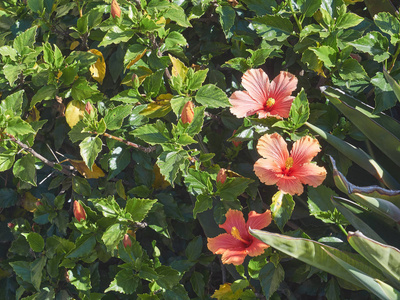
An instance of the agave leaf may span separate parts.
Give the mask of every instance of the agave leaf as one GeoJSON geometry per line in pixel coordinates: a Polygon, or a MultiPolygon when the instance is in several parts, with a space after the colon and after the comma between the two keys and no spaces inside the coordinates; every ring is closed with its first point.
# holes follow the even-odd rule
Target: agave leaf
{"type": "Polygon", "coordinates": [[[297,238],[255,229],[249,229],[250,233],[259,240],[284,253],[300,260],[308,264],[355,284],[361,288],[365,288],[362,284],[354,282],[353,276],[338,266],[337,262],[331,256],[327,254],[327,251],[337,257],[345,261],[350,265],[358,269],[372,277],[383,280],[382,274],[372,265],[360,255],[342,251],[315,241],[302,238],[297,238]]]}
{"type": "Polygon", "coordinates": [[[385,77],[388,82],[392,88],[399,102],[400,100],[400,86],[389,74],[385,68],[384,67],[383,72],[385,77]]]}
{"type": "Polygon", "coordinates": [[[400,299],[400,292],[384,282],[380,280],[369,275],[338,257],[334,255],[327,250],[324,249],[329,256],[338,263],[338,266],[341,266],[343,270],[353,277],[352,283],[355,283],[355,281],[359,284],[363,286],[365,289],[379,297],[381,299],[389,300],[396,299],[400,299]]]}
{"type": "Polygon", "coordinates": [[[392,203],[388,201],[383,199],[366,196],[358,193],[354,193],[349,195],[351,199],[361,204],[389,220],[398,223],[400,222],[400,209],[392,203]]]}
{"type": "Polygon", "coordinates": [[[339,151],[361,167],[367,171],[380,181],[390,188],[395,189],[400,189],[400,184],[384,169],[370,156],[361,149],[354,146],[340,139],[335,136],[330,134],[323,130],[318,127],[306,122],[305,124],[312,130],[319,135],[325,140],[339,151]]]}
{"type": "MultiPolygon", "coordinates": [[[[395,119],[382,112],[378,113],[373,113],[374,108],[349,95],[345,93],[339,89],[331,87],[321,87],[322,92],[326,95],[332,97],[340,98],[344,102],[353,107],[364,114],[368,117],[372,119],[383,127],[385,128],[393,134],[400,140],[400,123],[395,119]]],[[[400,85],[399,87],[399,97],[400,95],[400,85]]]]}
{"type": "Polygon", "coordinates": [[[382,243],[385,243],[385,241],[366,223],[362,220],[355,214],[347,208],[341,204],[334,200],[345,201],[350,201],[346,199],[344,199],[340,197],[332,197],[332,201],[335,206],[340,213],[358,230],[362,232],[365,235],[373,239],[382,243]]]}
{"type": "Polygon", "coordinates": [[[357,231],[358,232],[349,232],[348,241],[354,249],[371,263],[381,270],[386,277],[393,282],[398,289],[400,286],[400,250],[396,248],[377,241],[368,237],[364,236],[361,232],[357,231]]]}
{"type": "Polygon", "coordinates": [[[354,193],[358,193],[363,195],[372,197],[377,198],[384,199],[393,203],[398,207],[400,207],[400,190],[390,190],[382,188],[378,186],[374,186],[360,187],[353,184],[349,182],[346,178],[337,168],[335,160],[330,155],[330,159],[332,164],[334,181],[339,190],[349,195],[354,193]]]}
{"type": "Polygon", "coordinates": [[[324,93],[327,98],[338,109],[374,144],[395,163],[400,167],[400,140],[393,134],[373,119],[368,116],[359,110],[358,110],[347,103],[341,97],[333,96],[328,93],[324,93]]]}

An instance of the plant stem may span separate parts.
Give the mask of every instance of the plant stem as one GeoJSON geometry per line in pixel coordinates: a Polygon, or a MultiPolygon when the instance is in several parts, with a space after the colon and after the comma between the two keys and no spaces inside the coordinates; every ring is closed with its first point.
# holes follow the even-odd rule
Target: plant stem
{"type": "Polygon", "coordinates": [[[395,54],[393,56],[392,62],[388,71],[390,72],[388,73],[390,73],[394,66],[395,62],[397,59],[397,57],[400,53],[400,44],[398,44],[397,47],[395,54]]]}
{"type": "Polygon", "coordinates": [[[23,149],[31,154],[36,158],[40,160],[47,165],[64,174],[68,176],[73,176],[76,169],[72,166],[63,165],[50,161],[46,158],[41,155],[27,145],[23,143],[16,138],[12,135],[7,133],[5,133],[6,136],[10,138],[10,140],[17,144],[23,149]],[[61,165],[61,170],[57,167],[61,165]]]}
{"type": "Polygon", "coordinates": [[[348,233],[347,232],[341,224],[337,224],[338,226],[345,235],[348,236],[348,233]]]}
{"type": "MultiPolygon", "coordinates": [[[[147,153],[153,152],[156,148],[155,146],[145,147],[118,137],[112,135],[107,133],[104,133],[100,135],[102,135],[108,138],[110,138],[121,142],[131,147],[133,147],[147,153]]],[[[99,135],[100,134],[95,131],[89,132],[93,134],[99,135]]]]}
{"type": "Polygon", "coordinates": [[[300,33],[302,30],[302,25],[298,18],[297,17],[296,13],[293,8],[291,1],[292,0],[288,0],[289,6],[293,16],[295,20],[298,27],[300,33]]]}

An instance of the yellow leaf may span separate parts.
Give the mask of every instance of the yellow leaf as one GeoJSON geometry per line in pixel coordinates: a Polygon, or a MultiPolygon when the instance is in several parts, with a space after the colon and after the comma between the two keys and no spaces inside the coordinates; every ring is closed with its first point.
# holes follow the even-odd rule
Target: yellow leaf
{"type": "Polygon", "coordinates": [[[175,58],[169,54],[169,57],[172,63],[172,76],[176,77],[180,77],[182,80],[183,81],[186,77],[186,76],[188,69],[184,64],[184,63],[179,60],[180,59],[175,58]]]}
{"type": "Polygon", "coordinates": [[[270,205],[275,205],[275,209],[279,209],[282,205],[282,201],[284,194],[283,192],[279,191],[273,195],[272,200],[272,204],[270,205]]]}
{"type": "Polygon", "coordinates": [[[85,104],[82,102],[78,100],[73,100],[68,103],[65,113],[66,121],[71,128],[75,126],[81,119],[83,119],[85,108],[85,104]]]}
{"type": "Polygon", "coordinates": [[[87,166],[84,161],[76,160],[69,160],[69,161],[78,171],[78,172],[86,178],[89,179],[95,179],[106,176],[105,175],[105,173],[95,164],[94,163],[91,171],[87,166]]]}
{"type": "Polygon", "coordinates": [[[143,52],[138,55],[132,60],[129,63],[127,67],[127,69],[131,69],[129,68],[133,65],[143,57],[147,50],[148,49],[144,49],[143,52]]]}
{"type": "Polygon", "coordinates": [[[39,199],[35,197],[29,192],[25,192],[22,202],[22,205],[24,209],[30,212],[34,212],[37,208],[37,207],[36,203],[39,199]]]}
{"type": "Polygon", "coordinates": [[[72,51],[73,50],[78,46],[79,46],[80,42],[78,41],[73,41],[70,46],[70,50],[72,51]]]}
{"type": "Polygon", "coordinates": [[[87,51],[90,52],[98,56],[97,62],[93,64],[89,69],[93,78],[94,79],[101,84],[102,84],[103,80],[105,76],[106,70],[106,66],[103,55],[102,54],[99,50],[95,49],[91,49],[87,51]]]}
{"type": "Polygon", "coordinates": [[[29,124],[31,122],[38,121],[40,118],[40,114],[35,105],[28,113],[28,116],[26,120],[29,124]]]}
{"type": "Polygon", "coordinates": [[[220,300],[238,300],[243,292],[242,288],[233,293],[231,287],[231,283],[226,283],[222,285],[221,284],[218,290],[216,290],[212,296],[212,297],[217,299],[220,300]]]}
{"type": "Polygon", "coordinates": [[[363,0],[344,0],[344,3],[347,5],[351,4],[355,4],[357,2],[363,2],[363,0]]]}
{"type": "Polygon", "coordinates": [[[148,104],[146,108],[140,112],[141,115],[146,116],[150,118],[157,118],[165,116],[172,109],[170,104],[170,100],[159,100],[161,101],[156,101],[148,104]]]}
{"type": "Polygon", "coordinates": [[[155,177],[155,179],[152,185],[153,188],[156,189],[164,189],[170,185],[164,178],[164,177],[160,172],[160,170],[157,164],[154,164],[153,169],[155,177]]]}
{"type": "Polygon", "coordinates": [[[122,179],[121,179],[117,181],[115,185],[117,193],[120,197],[126,200],[127,198],[125,191],[125,189],[122,182],[122,179]]]}

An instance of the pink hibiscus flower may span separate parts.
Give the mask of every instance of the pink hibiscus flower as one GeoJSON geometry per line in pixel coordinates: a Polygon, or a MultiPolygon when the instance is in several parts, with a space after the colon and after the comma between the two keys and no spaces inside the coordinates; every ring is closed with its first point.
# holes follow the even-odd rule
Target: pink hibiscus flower
{"type": "Polygon", "coordinates": [[[326,171],[324,167],[320,167],[310,161],[317,155],[320,150],[318,141],[308,136],[303,137],[294,144],[289,156],[286,143],[280,134],[275,133],[270,135],[266,134],[258,140],[257,150],[262,157],[255,163],[254,168],[255,173],[264,184],[268,185],[272,185],[276,184],[281,191],[292,195],[297,194],[299,195],[303,193],[303,184],[307,184],[317,188],[324,180],[326,176],[326,171]]]}
{"type": "Polygon", "coordinates": [[[291,94],[297,87],[297,79],[292,73],[281,71],[279,75],[270,82],[267,74],[261,69],[249,69],[242,77],[242,84],[246,91],[235,91],[229,99],[232,106],[230,110],[232,114],[239,118],[250,116],[256,113],[258,114],[259,118],[265,118],[270,116],[275,117],[280,119],[284,118],[288,118],[291,106],[294,98],[291,94]]]}
{"type": "Polygon", "coordinates": [[[241,211],[233,210],[229,209],[226,215],[226,222],[218,226],[228,232],[221,234],[213,238],[208,238],[208,249],[215,254],[222,254],[221,260],[225,264],[231,264],[238,265],[242,264],[246,256],[257,256],[262,254],[269,246],[251,235],[249,232],[249,228],[256,229],[262,229],[268,226],[271,222],[271,212],[268,210],[261,214],[251,211],[248,216],[248,220],[246,223],[241,211]]]}

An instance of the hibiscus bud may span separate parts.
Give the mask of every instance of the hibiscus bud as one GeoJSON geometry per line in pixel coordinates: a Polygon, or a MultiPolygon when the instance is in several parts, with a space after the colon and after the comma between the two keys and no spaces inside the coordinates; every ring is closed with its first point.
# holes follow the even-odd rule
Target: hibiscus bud
{"type": "Polygon", "coordinates": [[[128,234],[125,234],[123,240],[123,244],[126,249],[127,246],[131,247],[132,246],[132,242],[128,234]]]}
{"type": "Polygon", "coordinates": [[[224,184],[226,180],[227,177],[226,170],[227,169],[221,168],[218,173],[217,176],[216,181],[222,183],[220,184],[224,184]]]}
{"type": "Polygon", "coordinates": [[[117,1],[115,0],[113,0],[111,4],[111,14],[114,19],[116,16],[119,17],[121,16],[121,10],[119,5],[117,1]]]}
{"type": "Polygon", "coordinates": [[[38,206],[42,205],[41,201],[36,201],[35,205],[36,203],[36,206],[38,206]]]}
{"type": "Polygon", "coordinates": [[[350,57],[358,61],[359,62],[361,62],[362,59],[360,55],[352,53],[351,52],[350,57]]]}
{"type": "Polygon", "coordinates": [[[181,119],[183,124],[190,123],[193,121],[194,115],[194,106],[192,102],[190,101],[188,101],[184,106],[182,110],[181,117],[181,119]]]}
{"type": "MultiPolygon", "coordinates": [[[[243,142],[239,141],[232,141],[232,144],[236,147],[237,147],[243,142]]],[[[233,136],[236,132],[236,131],[235,129],[233,132],[233,136]]]]}
{"type": "Polygon", "coordinates": [[[87,102],[85,106],[85,110],[90,116],[90,114],[93,109],[93,108],[90,102],[87,102]]]}
{"type": "Polygon", "coordinates": [[[140,86],[140,81],[138,76],[134,73],[132,75],[132,87],[136,89],[140,86]]]}
{"type": "Polygon", "coordinates": [[[75,200],[73,206],[73,212],[75,217],[78,221],[79,223],[82,220],[86,220],[86,213],[83,207],[79,202],[75,200]]]}
{"type": "Polygon", "coordinates": [[[13,229],[15,226],[15,224],[11,222],[10,222],[6,225],[11,229],[13,229]]]}

